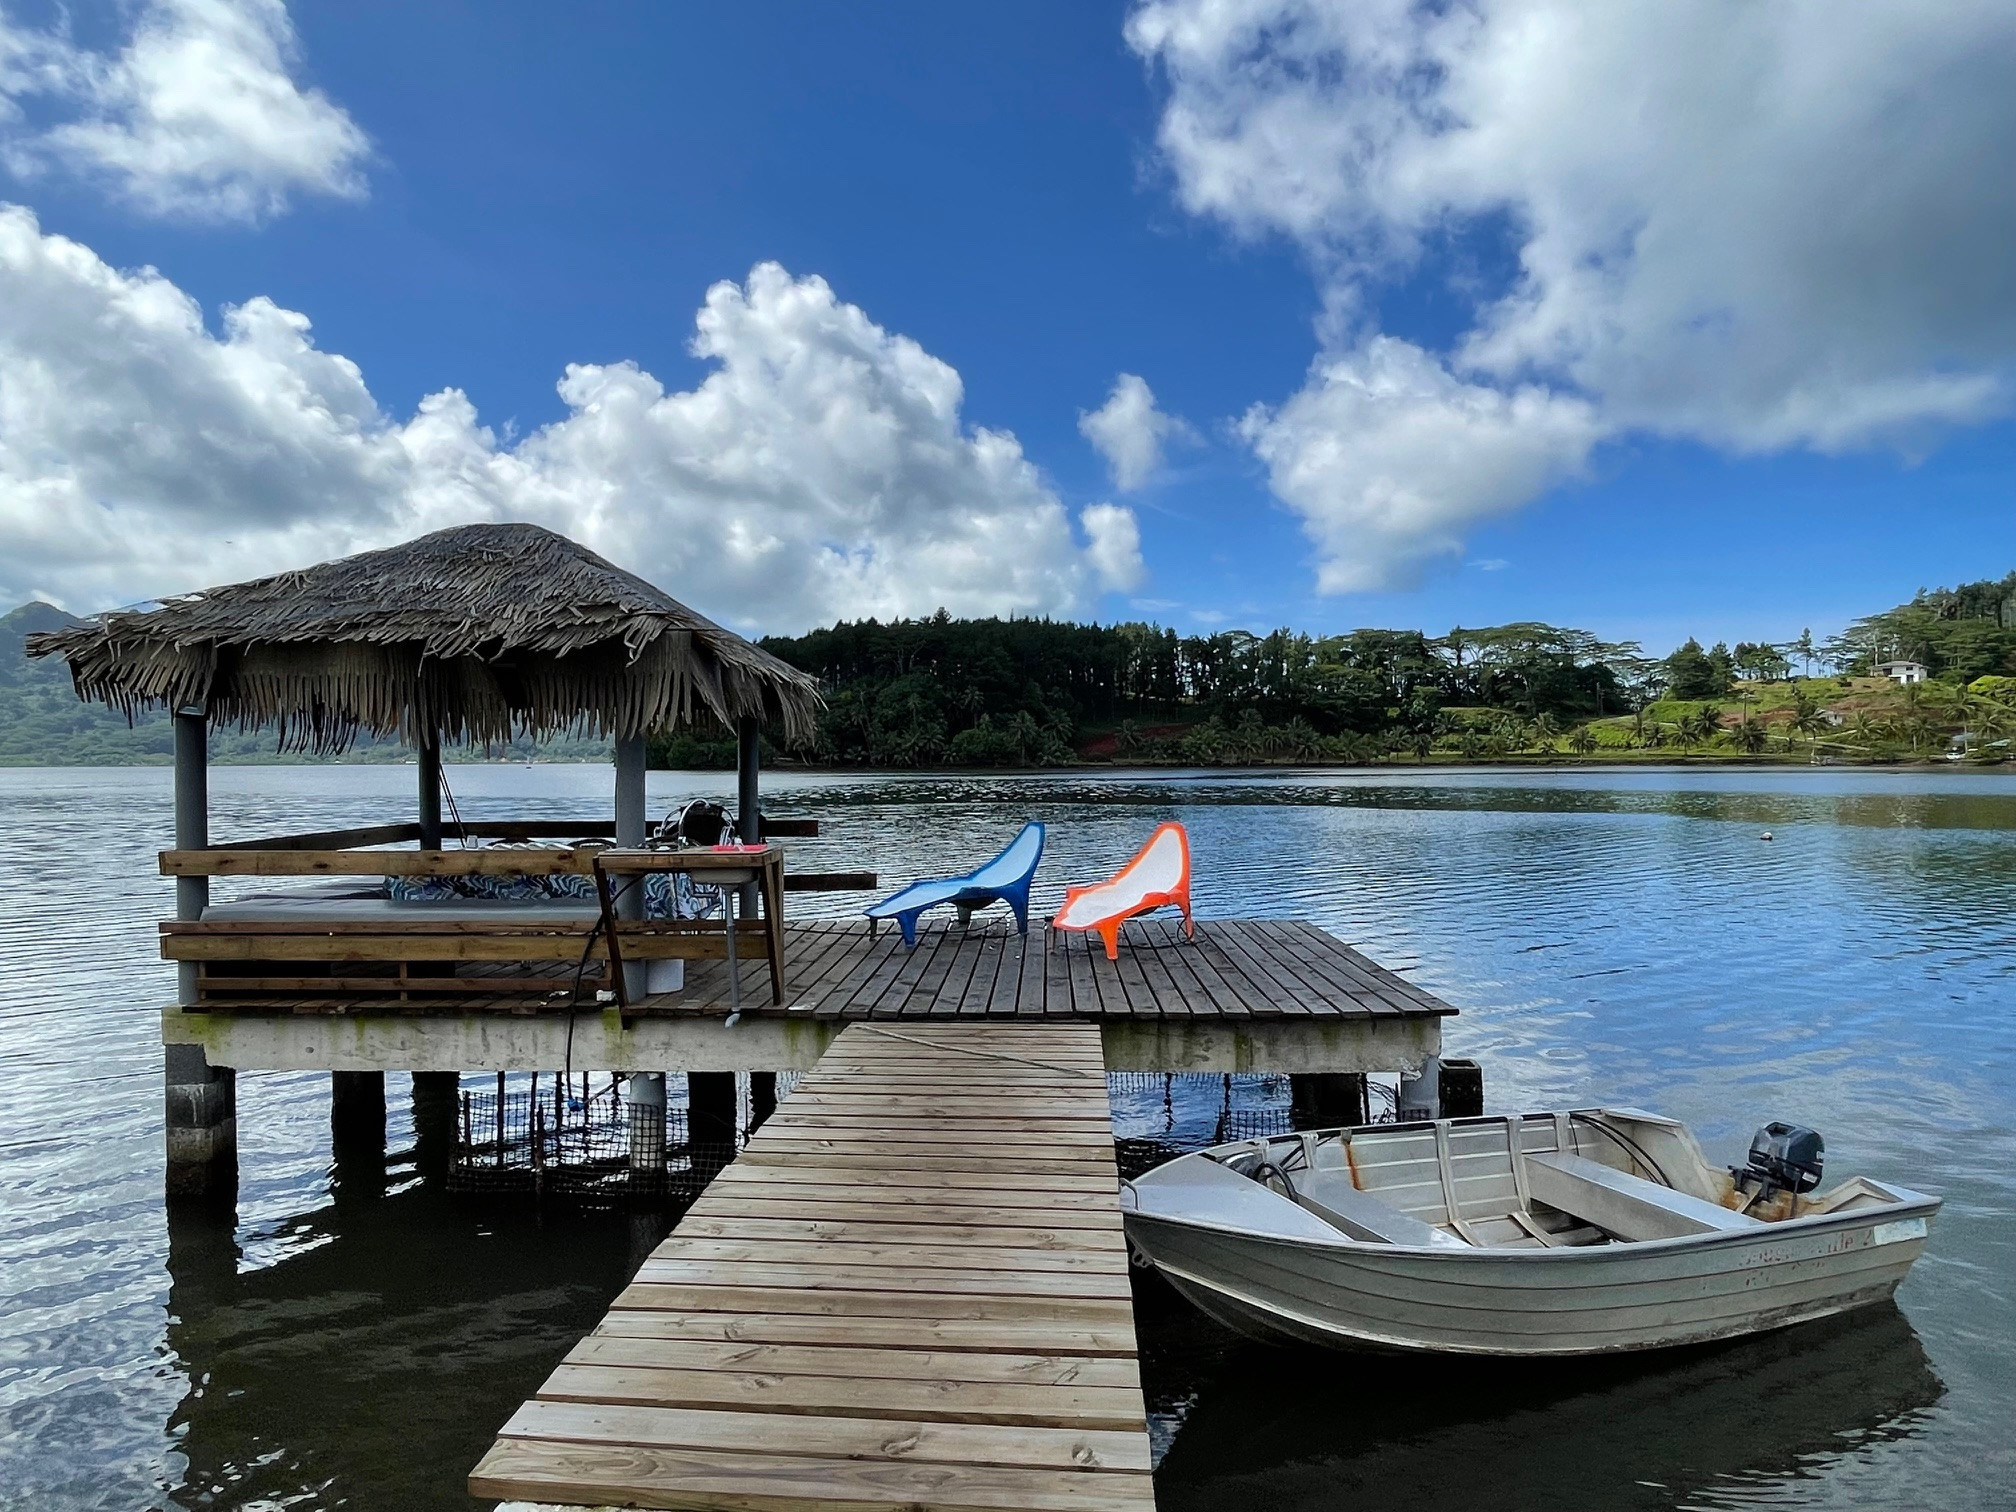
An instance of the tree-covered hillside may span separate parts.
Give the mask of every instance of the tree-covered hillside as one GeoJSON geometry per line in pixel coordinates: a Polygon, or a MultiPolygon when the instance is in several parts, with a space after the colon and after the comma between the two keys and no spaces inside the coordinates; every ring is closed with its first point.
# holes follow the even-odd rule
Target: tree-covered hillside
{"type": "Polygon", "coordinates": [[[1962,684],[1984,676],[2016,676],[2016,571],[1998,580],[1984,580],[1936,590],[1921,590],[1907,603],[1856,622],[1830,648],[1833,660],[1845,671],[1863,672],[1886,658],[1907,658],[1925,663],[1934,675],[1962,684]]]}
{"type": "MultiPolygon", "coordinates": [[[[1271,759],[1358,760],[1430,742],[1457,709],[1501,710],[1563,724],[1628,711],[1653,693],[1659,666],[1632,644],[1609,644],[1583,632],[1530,623],[1454,632],[1437,640],[1413,630],[1365,630],[1317,637],[1287,629],[1181,637],[1170,629],[1137,623],[1103,626],[1036,620],[956,620],[942,612],[925,620],[843,623],[802,636],[766,638],[764,647],[818,678],[828,700],[810,760],[829,765],[882,767],[1039,765],[1109,757],[1208,764],[1271,759]]],[[[733,756],[725,740],[676,736],[659,747],[667,765],[723,765],[733,756]]]]}
{"type": "MultiPolygon", "coordinates": [[[[0,765],[120,765],[165,763],[173,759],[172,721],[163,710],[142,712],[131,725],[116,711],[77,699],[66,664],[59,659],[29,659],[23,647],[28,635],[63,628],[80,622],[49,604],[31,601],[0,617],[0,765]]],[[[278,753],[273,731],[212,730],[210,758],[219,763],[264,763],[313,759],[278,753]]],[[[573,738],[543,742],[516,740],[508,750],[488,754],[522,760],[605,760],[610,752],[606,742],[573,738]]],[[[365,739],[342,759],[364,761],[398,761],[409,754],[400,742],[365,739]]],[[[476,753],[449,752],[450,760],[476,753]]]]}

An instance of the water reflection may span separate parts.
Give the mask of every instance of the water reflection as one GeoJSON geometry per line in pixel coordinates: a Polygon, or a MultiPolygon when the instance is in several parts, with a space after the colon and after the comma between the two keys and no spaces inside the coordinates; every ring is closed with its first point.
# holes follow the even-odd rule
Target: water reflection
{"type": "Polygon", "coordinates": [[[386,1162],[356,1150],[334,1171],[334,1202],[295,1216],[287,1257],[262,1269],[244,1270],[231,1225],[210,1214],[169,1211],[167,1346],[188,1386],[168,1425],[182,1461],[169,1497],[173,1506],[467,1507],[466,1476],[500,1425],[602,1313],[644,1250],[663,1236],[664,1218],[579,1217],[542,1225],[529,1214],[474,1209],[423,1184],[383,1197],[386,1162]]]}
{"type": "Polygon", "coordinates": [[[1914,1330],[1893,1304],[1729,1345],[1618,1359],[1549,1363],[1403,1359],[1189,1341],[1207,1368],[1187,1381],[1180,1360],[1165,1350],[1150,1369],[1157,1412],[1182,1410],[1183,1423],[1156,1474],[1157,1504],[1165,1512],[1254,1506],[1277,1512],[1334,1512],[1388,1503],[1419,1512],[1485,1512],[1489,1509],[1728,1507],[1797,1503],[1796,1483],[1823,1480],[1843,1456],[1916,1435],[1945,1391],[1914,1330]]]}
{"type": "MultiPolygon", "coordinates": [[[[1129,854],[1156,819],[1182,818],[1196,845],[1201,913],[1309,916],[1461,1006],[1450,1047],[1484,1061],[1491,1107],[1637,1101],[1687,1120],[1721,1159],[1737,1158],[1756,1123],[1782,1115],[1824,1130],[1832,1164],[1946,1195],[1936,1239],[1891,1310],[1695,1356],[1543,1371],[1424,1369],[1247,1351],[1153,1282],[1143,1285],[1140,1332],[1167,1507],[1528,1506],[1558,1509],[1781,1504],[2009,1508],[2016,1470],[2016,988],[2016,778],[1968,772],[1502,771],[887,778],[783,776],[768,787],[777,810],[819,815],[826,829],[792,858],[809,869],[873,867],[895,882],[984,851],[1032,815],[1053,823],[1036,909],[1129,854]]],[[[161,1213],[159,1007],[170,991],[152,931],[169,898],[152,853],[169,838],[166,771],[0,772],[8,993],[0,1001],[0,1443],[0,1508],[266,1507],[468,1508],[463,1477],[506,1416],[593,1321],[658,1236],[653,1220],[536,1221],[450,1202],[431,1187],[453,1134],[394,1089],[391,1156],[330,1147],[328,1077],[254,1072],[240,1077],[242,1177],[236,1231],[161,1213]]],[[[410,768],[220,768],[212,785],[219,839],[402,817],[412,797],[410,768]]],[[[606,813],[607,768],[453,767],[461,810],[471,818],[606,813]]],[[[1209,1138],[1226,1114],[1219,1090],[1171,1100],[1144,1083],[1121,1108],[1136,1135],[1209,1138]]],[[[653,808],[729,789],[732,774],[651,774],[653,808]]],[[[858,898],[794,894],[796,912],[849,913],[858,898]]]]}

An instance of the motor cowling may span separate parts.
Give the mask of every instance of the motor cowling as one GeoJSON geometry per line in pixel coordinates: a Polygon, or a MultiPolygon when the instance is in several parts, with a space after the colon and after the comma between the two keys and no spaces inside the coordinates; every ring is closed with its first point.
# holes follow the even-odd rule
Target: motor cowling
{"type": "Polygon", "coordinates": [[[1821,1181],[1824,1163],[1824,1141],[1818,1132],[1810,1128],[1782,1122],[1771,1122],[1756,1132],[1750,1148],[1746,1174],[1767,1189],[1774,1188],[1802,1194],[1817,1188],[1821,1181]]]}

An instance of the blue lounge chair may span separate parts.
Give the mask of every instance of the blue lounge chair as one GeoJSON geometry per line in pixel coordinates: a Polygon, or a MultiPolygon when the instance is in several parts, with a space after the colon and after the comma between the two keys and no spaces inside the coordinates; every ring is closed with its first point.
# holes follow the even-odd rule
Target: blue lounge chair
{"type": "Polygon", "coordinates": [[[871,921],[894,917],[899,923],[907,947],[915,949],[917,918],[929,907],[948,902],[954,905],[964,926],[974,909],[996,901],[1006,901],[1014,912],[1019,932],[1026,936],[1029,889],[1043,850],[1044,825],[1032,821],[994,858],[968,875],[916,882],[865,910],[871,921]]]}

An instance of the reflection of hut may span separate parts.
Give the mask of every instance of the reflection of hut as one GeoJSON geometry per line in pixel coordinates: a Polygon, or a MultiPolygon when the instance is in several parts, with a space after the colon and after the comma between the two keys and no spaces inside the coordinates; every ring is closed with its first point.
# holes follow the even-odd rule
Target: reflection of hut
{"type": "MultiPolygon", "coordinates": [[[[166,707],[175,717],[176,863],[178,919],[202,921],[212,875],[350,875],[393,866],[380,846],[417,843],[396,865],[428,877],[495,871],[479,851],[443,851],[444,839],[604,833],[626,847],[644,843],[646,736],[694,723],[733,731],[739,743],[738,828],[746,841],[762,838],[756,798],[759,730],[769,725],[788,743],[811,734],[819,699],[812,679],[568,539],[530,524],[491,524],[450,528],[392,548],[103,615],[83,626],[31,637],[28,654],[65,658],[80,696],[127,712],[166,707]],[[280,749],[338,753],[364,734],[405,739],[420,756],[417,823],[209,846],[205,742],[210,722],[276,727],[280,749]],[[441,742],[484,744],[566,731],[610,737],[616,747],[613,825],[442,824],[441,742]]],[[[343,956],[326,949],[320,968],[370,987],[361,973],[387,964],[358,948],[343,956]]],[[[183,1005],[198,1001],[199,964],[181,956],[183,1005]]],[[[579,858],[528,865],[527,871],[584,871],[579,858]]],[[[444,981],[440,961],[418,968],[444,981]]]]}

